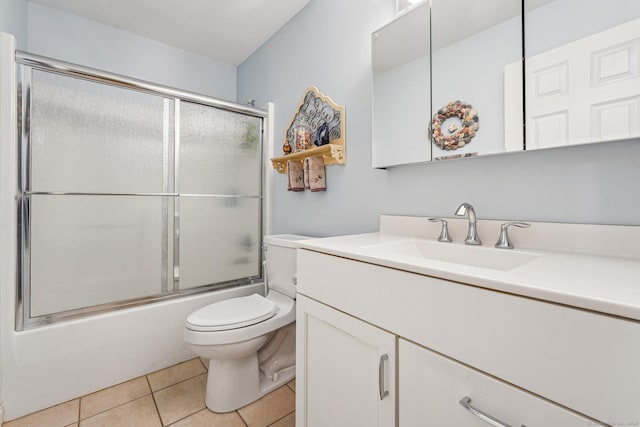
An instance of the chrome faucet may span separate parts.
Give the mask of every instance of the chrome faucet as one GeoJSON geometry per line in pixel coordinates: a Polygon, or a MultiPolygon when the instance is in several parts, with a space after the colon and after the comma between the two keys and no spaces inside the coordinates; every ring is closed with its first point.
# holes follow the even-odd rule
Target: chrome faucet
{"type": "Polygon", "coordinates": [[[479,237],[477,232],[476,221],[476,214],[473,206],[468,203],[462,203],[456,211],[455,214],[457,216],[463,216],[467,215],[469,220],[468,234],[465,240],[465,244],[472,245],[481,245],[482,243],[479,237]]]}

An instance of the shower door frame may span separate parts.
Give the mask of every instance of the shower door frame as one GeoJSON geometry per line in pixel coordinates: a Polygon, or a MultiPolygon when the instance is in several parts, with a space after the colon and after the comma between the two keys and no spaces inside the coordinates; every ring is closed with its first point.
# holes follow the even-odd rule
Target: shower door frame
{"type": "MultiPolygon", "coordinates": [[[[22,331],[68,320],[81,318],[131,307],[193,295],[220,289],[263,282],[263,260],[262,241],[265,224],[265,146],[268,111],[120,75],[16,50],[15,61],[17,69],[18,147],[18,178],[17,209],[18,213],[16,307],[16,331],[22,331]],[[166,117],[168,100],[174,102],[174,190],[179,189],[180,150],[180,104],[184,101],[215,108],[261,119],[259,145],[260,182],[257,196],[206,194],[188,194],[192,196],[250,199],[258,199],[259,206],[258,219],[259,248],[258,253],[258,275],[245,278],[179,290],[179,268],[180,192],[168,192],[167,158],[163,155],[163,193],[133,193],[47,192],[30,191],[31,163],[30,131],[31,97],[31,76],[33,70],[39,70],[163,97],[166,117]],[[31,269],[30,248],[30,198],[34,195],[162,197],[166,200],[174,199],[173,219],[173,257],[164,256],[162,278],[167,278],[167,263],[173,258],[173,280],[163,280],[161,293],[157,294],[31,317],[30,313],[31,293],[30,273],[31,269]],[[168,283],[173,283],[172,289],[168,289],[168,283]]],[[[163,153],[168,150],[166,137],[164,133],[163,140],[163,153]]],[[[163,244],[163,256],[166,248],[163,244]]],[[[166,211],[171,216],[171,209],[166,211]]],[[[167,126],[166,119],[163,126],[167,126]]]]}

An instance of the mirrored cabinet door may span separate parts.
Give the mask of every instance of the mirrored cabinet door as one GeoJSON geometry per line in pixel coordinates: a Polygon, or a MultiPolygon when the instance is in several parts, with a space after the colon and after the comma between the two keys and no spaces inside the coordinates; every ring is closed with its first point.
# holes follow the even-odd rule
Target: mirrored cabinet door
{"type": "Polygon", "coordinates": [[[374,78],[373,135],[373,167],[384,167],[431,160],[441,160],[636,138],[640,137],[640,1],[618,0],[488,0],[481,2],[470,0],[427,0],[372,34],[372,45],[374,78]],[[431,107],[421,100],[431,98],[431,107]]]}
{"type": "Polygon", "coordinates": [[[522,6],[520,1],[508,0],[487,0],[480,2],[472,0],[432,0],[431,40],[432,44],[433,160],[494,154],[522,150],[522,6]],[[514,133],[521,144],[513,143],[514,133]]]}
{"type": "Polygon", "coordinates": [[[424,2],[372,34],[373,101],[372,134],[372,167],[378,168],[429,161],[431,157],[429,136],[430,108],[430,78],[429,3],[424,2]]]}
{"type": "Polygon", "coordinates": [[[526,150],[626,139],[640,136],[640,1],[618,0],[525,0],[526,56],[525,62],[526,106],[526,150]]]}

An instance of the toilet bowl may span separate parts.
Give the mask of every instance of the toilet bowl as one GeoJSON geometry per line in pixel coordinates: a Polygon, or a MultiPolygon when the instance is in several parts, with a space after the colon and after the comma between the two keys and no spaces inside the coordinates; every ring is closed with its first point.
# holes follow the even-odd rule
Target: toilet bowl
{"type": "Polygon", "coordinates": [[[295,291],[296,251],[299,241],[308,237],[292,235],[278,235],[264,237],[266,265],[265,279],[268,289],[266,296],[256,294],[224,300],[204,307],[190,314],[185,323],[183,337],[187,345],[200,357],[208,360],[209,365],[205,401],[207,407],[215,412],[229,412],[249,404],[295,377],[295,291]]]}

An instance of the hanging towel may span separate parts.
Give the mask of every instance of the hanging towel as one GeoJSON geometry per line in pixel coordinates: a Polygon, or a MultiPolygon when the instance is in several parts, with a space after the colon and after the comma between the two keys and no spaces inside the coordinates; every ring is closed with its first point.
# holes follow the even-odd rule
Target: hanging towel
{"type": "Polygon", "coordinates": [[[313,192],[322,191],[326,191],[325,167],[323,158],[319,156],[314,157],[308,157],[305,161],[305,182],[308,176],[309,185],[309,189],[313,192]],[[308,164],[308,168],[306,167],[308,164]]]}
{"type": "Polygon", "coordinates": [[[287,164],[288,174],[288,191],[304,191],[303,172],[303,166],[301,162],[293,160],[288,160],[287,164]]]}
{"type": "Polygon", "coordinates": [[[309,179],[310,173],[310,158],[308,157],[304,159],[304,188],[307,190],[311,189],[310,188],[310,183],[309,179]]]}

